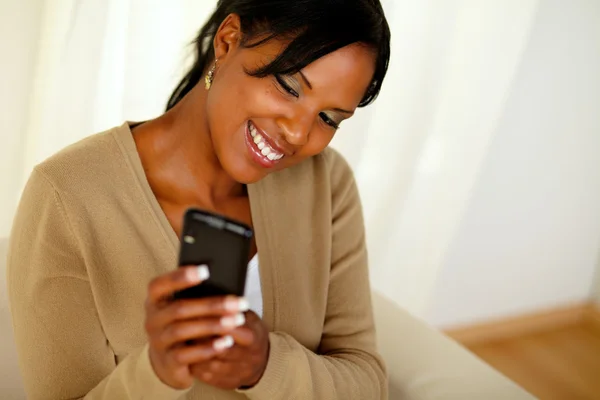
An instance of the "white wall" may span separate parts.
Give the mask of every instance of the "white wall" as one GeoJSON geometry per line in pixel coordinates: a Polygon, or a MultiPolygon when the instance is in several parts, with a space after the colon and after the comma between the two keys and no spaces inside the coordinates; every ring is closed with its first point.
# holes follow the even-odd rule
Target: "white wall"
{"type": "Polygon", "coordinates": [[[525,53],[510,97],[474,190],[465,216],[449,250],[432,299],[429,320],[439,326],[453,326],[583,301],[590,298],[600,242],[600,2],[588,0],[565,1],[549,0],[540,3],[530,42],[525,53]]]}
{"type": "MultiPolygon", "coordinates": [[[[39,31],[43,0],[0,0],[0,137],[2,141],[0,148],[0,210],[14,210],[18,199],[18,188],[22,179],[20,166],[24,144],[22,133],[27,119],[27,105],[32,84],[32,77],[38,45],[39,31]]],[[[3,211],[0,215],[0,238],[7,236],[12,220],[12,212],[3,211]]]]}
{"type": "Polygon", "coordinates": [[[343,128],[335,140],[345,154],[360,154],[359,163],[353,163],[365,211],[372,283],[381,292],[415,315],[424,316],[434,291],[436,280],[468,203],[470,191],[476,181],[490,142],[493,137],[530,34],[537,4],[536,0],[515,0],[498,2],[478,1],[427,1],[395,0],[388,16],[393,30],[392,53],[389,74],[380,96],[374,106],[367,135],[360,135],[358,130],[343,128]]]}
{"type": "Polygon", "coordinates": [[[155,117],[162,113],[169,95],[181,75],[186,57],[190,52],[190,47],[186,47],[193,38],[215,3],[195,0],[94,0],[87,1],[70,0],[44,0],[45,5],[41,25],[41,45],[32,79],[35,84],[30,94],[29,117],[23,133],[25,137],[24,170],[27,177],[35,165],[70,144],[92,134],[122,124],[124,120],[137,121],[155,117]]]}
{"type": "Polygon", "coordinates": [[[600,307],[600,257],[597,261],[595,283],[593,289],[593,294],[592,294],[597,305],[600,307]]]}

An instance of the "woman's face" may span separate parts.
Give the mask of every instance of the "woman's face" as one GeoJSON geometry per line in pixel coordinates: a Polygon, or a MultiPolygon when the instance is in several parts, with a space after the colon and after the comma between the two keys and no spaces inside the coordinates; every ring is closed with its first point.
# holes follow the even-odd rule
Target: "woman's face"
{"type": "Polygon", "coordinates": [[[361,45],[347,46],[314,62],[295,75],[260,78],[250,76],[245,71],[254,70],[275,58],[283,48],[284,42],[271,41],[260,47],[247,49],[236,45],[236,18],[229,18],[222,26],[215,40],[215,51],[219,60],[213,84],[207,95],[207,118],[213,146],[221,166],[235,180],[242,183],[252,183],[258,181],[270,173],[290,167],[323,151],[332,139],[338,126],[351,116],[364,96],[374,74],[375,56],[371,50],[361,45]]]}

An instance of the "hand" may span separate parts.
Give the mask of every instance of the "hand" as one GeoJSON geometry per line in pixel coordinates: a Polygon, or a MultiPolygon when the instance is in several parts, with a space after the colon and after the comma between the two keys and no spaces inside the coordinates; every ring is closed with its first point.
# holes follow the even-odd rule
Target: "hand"
{"type": "Polygon", "coordinates": [[[269,340],[268,331],[263,321],[253,312],[246,312],[246,324],[234,330],[229,334],[235,340],[235,345],[219,355],[207,361],[196,363],[191,366],[191,373],[198,379],[210,385],[229,390],[245,387],[251,387],[257,384],[261,378],[266,368],[269,352],[269,340]]]}
{"type": "Polygon", "coordinates": [[[150,283],[146,303],[146,319],[145,326],[149,339],[149,354],[153,369],[162,382],[176,389],[187,389],[193,384],[194,378],[190,369],[190,365],[210,361],[235,343],[230,335],[235,328],[245,323],[244,311],[248,309],[247,301],[234,296],[172,300],[172,295],[176,292],[196,285],[208,278],[208,267],[193,267],[179,268],[174,271],[156,278],[150,283]]]}

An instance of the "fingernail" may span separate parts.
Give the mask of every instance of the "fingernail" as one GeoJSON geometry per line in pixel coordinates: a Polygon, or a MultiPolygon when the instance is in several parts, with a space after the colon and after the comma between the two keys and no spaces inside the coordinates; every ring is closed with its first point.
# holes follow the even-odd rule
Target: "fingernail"
{"type": "Polygon", "coordinates": [[[225,336],[219,339],[218,339],[213,342],[213,346],[215,350],[220,351],[227,349],[233,346],[234,342],[233,338],[230,336],[225,336]]]}
{"type": "Polygon", "coordinates": [[[199,266],[192,268],[188,269],[187,273],[187,277],[188,281],[193,282],[201,282],[206,280],[209,278],[210,274],[208,267],[205,265],[199,265],[199,266]]]}
{"type": "Polygon", "coordinates": [[[234,297],[228,297],[225,302],[225,307],[227,311],[234,312],[245,312],[249,310],[249,305],[248,300],[242,297],[240,298],[234,297]]]}
{"type": "Polygon", "coordinates": [[[245,316],[240,313],[233,316],[229,316],[223,317],[221,318],[220,323],[223,327],[228,328],[235,328],[241,326],[245,323],[245,316]]]}
{"type": "Polygon", "coordinates": [[[250,309],[248,300],[247,299],[242,297],[238,299],[238,307],[240,312],[245,312],[249,310],[250,309]]]}

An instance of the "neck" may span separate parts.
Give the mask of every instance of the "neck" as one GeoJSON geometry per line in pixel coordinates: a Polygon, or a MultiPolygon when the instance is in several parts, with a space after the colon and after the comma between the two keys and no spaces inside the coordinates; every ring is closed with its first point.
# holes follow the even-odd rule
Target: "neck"
{"type": "Polygon", "coordinates": [[[157,195],[172,203],[190,203],[214,206],[224,199],[242,196],[245,192],[243,185],[233,180],[222,167],[216,155],[206,116],[206,93],[201,85],[198,85],[174,107],[162,116],[142,126],[136,139],[148,177],[157,195]]]}

